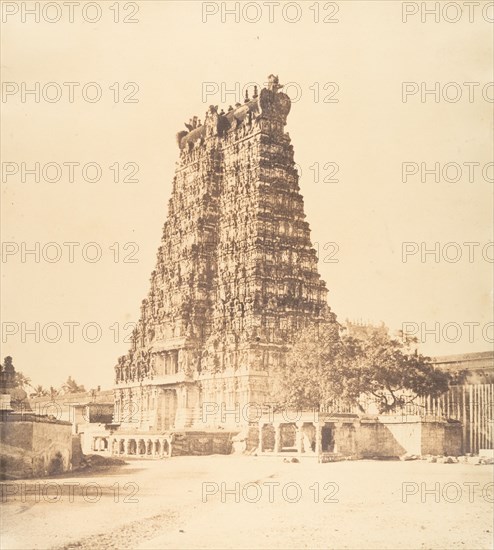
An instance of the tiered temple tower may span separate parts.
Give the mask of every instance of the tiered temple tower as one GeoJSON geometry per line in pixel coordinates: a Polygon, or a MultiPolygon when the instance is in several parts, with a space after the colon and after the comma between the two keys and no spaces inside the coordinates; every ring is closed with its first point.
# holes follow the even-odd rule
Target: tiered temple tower
{"type": "MultiPolygon", "coordinates": [[[[211,421],[211,427],[222,423],[221,411],[272,401],[273,384],[297,332],[308,322],[334,322],[335,318],[327,305],[327,288],[318,273],[316,252],[311,243],[309,225],[306,221],[289,135],[283,131],[291,105],[289,97],[281,92],[277,77],[270,75],[268,87],[225,112],[211,106],[202,125],[195,116],[177,136],[180,154],[166,221],[148,296],[142,303],[141,314],[128,354],[120,358],[116,367],[115,404],[115,422],[144,431],[161,431],[197,425],[201,407],[208,402],[208,411],[218,411],[211,421]]],[[[225,423],[235,422],[235,415],[229,414],[225,423]]]]}

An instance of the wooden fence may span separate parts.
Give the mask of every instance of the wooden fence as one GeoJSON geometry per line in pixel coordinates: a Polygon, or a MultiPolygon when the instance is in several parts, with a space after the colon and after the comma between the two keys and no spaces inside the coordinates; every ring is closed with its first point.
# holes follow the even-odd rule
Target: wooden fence
{"type": "Polygon", "coordinates": [[[482,384],[451,386],[447,393],[436,399],[426,398],[420,400],[419,405],[423,415],[432,415],[461,421],[463,428],[463,442],[464,452],[476,454],[481,449],[492,449],[494,444],[493,427],[494,383],[489,384],[482,384]]]}
{"type": "MultiPolygon", "coordinates": [[[[393,411],[393,415],[401,414],[405,416],[411,415],[440,417],[446,419],[458,420],[462,423],[463,441],[463,453],[477,454],[480,449],[494,449],[494,424],[493,420],[494,396],[494,383],[483,384],[457,385],[451,386],[447,392],[437,399],[427,398],[417,398],[413,403],[408,405],[403,410],[393,411]]],[[[354,407],[349,407],[341,403],[337,403],[333,410],[337,412],[360,412],[354,407]]],[[[364,398],[361,402],[366,410],[368,404],[364,398]]]]}

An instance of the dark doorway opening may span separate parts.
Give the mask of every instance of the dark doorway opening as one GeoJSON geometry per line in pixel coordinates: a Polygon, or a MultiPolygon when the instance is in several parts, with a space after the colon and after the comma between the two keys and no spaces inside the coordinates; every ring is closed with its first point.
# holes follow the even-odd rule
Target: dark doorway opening
{"type": "Polygon", "coordinates": [[[334,425],[325,424],[322,428],[321,433],[321,448],[322,452],[330,452],[328,453],[334,452],[335,443],[334,432],[334,425]]]}

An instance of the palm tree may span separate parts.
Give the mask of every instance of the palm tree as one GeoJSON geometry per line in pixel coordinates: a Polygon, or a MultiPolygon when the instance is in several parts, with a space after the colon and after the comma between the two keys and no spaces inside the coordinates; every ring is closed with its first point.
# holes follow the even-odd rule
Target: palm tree
{"type": "Polygon", "coordinates": [[[39,397],[43,397],[47,395],[48,395],[49,392],[41,385],[38,385],[32,389],[34,389],[34,392],[30,394],[30,397],[35,397],[33,398],[39,397]]]}
{"type": "Polygon", "coordinates": [[[83,385],[79,385],[71,376],[69,376],[66,382],[62,387],[65,393],[77,393],[84,392],[86,391],[84,386],[83,385]]]}
{"type": "Polygon", "coordinates": [[[22,372],[18,371],[15,373],[15,377],[14,379],[16,388],[17,387],[19,387],[23,389],[27,386],[32,387],[31,384],[31,379],[23,374],[22,372]]]}

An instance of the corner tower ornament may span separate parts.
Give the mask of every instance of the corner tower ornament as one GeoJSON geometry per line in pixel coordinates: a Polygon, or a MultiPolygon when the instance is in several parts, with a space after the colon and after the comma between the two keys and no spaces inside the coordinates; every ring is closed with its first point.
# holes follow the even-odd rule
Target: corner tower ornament
{"type": "Polygon", "coordinates": [[[291,103],[289,96],[278,91],[284,86],[279,84],[278,76],[270,75],[268,78],[268,88],[261,90],[259,101],[259,105],[260,115],[273,119],[285,125],[287,117],[290,111],[291,103]]]}
{"type": "Polygon", "coordinates": [[[318,273],[316,252],[311,242],[289,136],[284,129],[291,105],[289,97],[283,93],[277,76],[269,75],[267,87],[226,111],[210,105],[202,125],[196,116],[177,137],[180,153],[155,270],[151,274],[149,294],[141,306],[141,313],[129,352],[119,360],[115,368],[115,422],[138,431],[159,433],[193,426],[202,428],[239,423],[234,415],[207,415],[208,426],[200,409],[209,403],[218,412],[273,401],[274,382],[285,363],[286,355],[300,330],[309,323],[336,323],[335,317],[327,305],[327,288],[318,273]]]}

